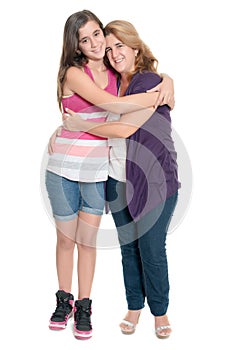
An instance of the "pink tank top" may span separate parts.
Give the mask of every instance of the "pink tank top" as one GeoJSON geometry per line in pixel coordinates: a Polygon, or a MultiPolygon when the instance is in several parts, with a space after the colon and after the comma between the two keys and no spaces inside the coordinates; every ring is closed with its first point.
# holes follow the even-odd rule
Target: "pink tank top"
{"type": "MultiPolygon", "coordinates": [[[[70,131],[63,129],[60,137],[57,137],[54,149],[54,153],[49,157],[47,169],[50,171],[74,181],[89,182],[105,181],[108,176],[108,167],[109,149],[107,139],[103,138],[84,132],[75,131],[70,131]]],[[[102,109],[92,104],[78,95],[74,94],[63,98],[62,103],[64,110],[66,107],[76,112],[78,112],[81,117],[90,121],[101,122],[105,122],[109,112],[102,109]]],[[[114,95],[117,95],[117,82],[115,74],[111,70],[107,69],[108,79],[108,84],[104,90],[114,95]]],[[[88,66],[84,66],[85,74],[88,74],[92,80],[94,80],[91,72],[88,66]]]]}

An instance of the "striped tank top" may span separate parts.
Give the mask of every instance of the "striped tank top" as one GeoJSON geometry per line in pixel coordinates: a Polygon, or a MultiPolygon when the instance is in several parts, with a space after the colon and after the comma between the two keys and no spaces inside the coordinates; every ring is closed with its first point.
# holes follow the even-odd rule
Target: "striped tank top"
{"type": "MultiPolygon", "coordinates": [[[[70,131],[63,129],[60,137],[56,138],[53,154],[49,156],[47,170],[74,181],[87,182],[97,182],[107,180],[108,174],[109,153],[108,140],[104,138],[93,135],[86,132],[74,131],[70,131]]],[[[63,98],[62,103],[63,109],[68,108],[78,113],[84,119],[97,122],[105,122],[109,114],[110,113],[90,103],[76,94],[63,98]]],[[[108,84],[104,90],[114,95],[117,95],[117,84],[115,74],[111,71],[107,69],[108,77],[108,84]]],[[[93,81],[94,80],[88,65],[83,68],[93,81]]]]}

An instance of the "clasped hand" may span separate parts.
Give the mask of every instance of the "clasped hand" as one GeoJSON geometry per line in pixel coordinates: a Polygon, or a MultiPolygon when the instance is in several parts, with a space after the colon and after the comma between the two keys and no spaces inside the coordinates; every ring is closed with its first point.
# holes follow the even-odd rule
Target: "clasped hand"
{"type": "Polygon", "coordinates": [[[75,112],[67,108],[66,109],[66,113],[63,113],[63,127],[68,130],[73,131],[78,131],[80,130],[79,126],[79,122],[82,120],[78,113],[75,112]]]}

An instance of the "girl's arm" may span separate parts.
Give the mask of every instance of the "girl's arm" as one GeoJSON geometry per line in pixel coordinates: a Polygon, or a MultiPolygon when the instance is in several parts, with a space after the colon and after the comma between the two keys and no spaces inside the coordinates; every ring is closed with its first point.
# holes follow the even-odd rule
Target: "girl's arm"
{"type": "Polygon", "coordinates": [[[149,92],[159,91],[159,96],[157,102],[157,106],[167,104],[170,108],[172,111],[175,105],[174,90],[174,82],[172,78],[166,74],[165,73],[161,73],[160,75],[163,80],[161,80],[163,81],[151,89],[146,91],[149,92]]]}
{"type": "MultiPolygon", "coordinates": [[[[80,118],[79,115],[68,109],[66,110],[69,114],[64,119],[64,127],[69,130],[74,131],[78,130],[88,132],[100,136],[113,138],[117,137],[122,138],[126,138],[133,134],[140,127],[148,120],[156,109],[157,106],[154,107],[142,109],[138,111],[122,115],[119,121],[114,121],[102,123],[89,122],[80,118]]],[[[166,78],[165,76],[165,84],[160,84],[155,87],[159,90],[161,90],[164,96],[165,103],[167,104],[169,97],[172,96],[174,97],[174,92],[173,81],[170,77],[166,78]]]]}
{"type": "Polygon", "coordinates": [[[110,138],[126,138],[130,136],[134,133],[151,117],[156,108],[152,107],[151,108],[143,109],[142,110],[126,114],[121,116],[119,121],[108,121],[103,123],[95,122],[91,122],[82,119],[79,115],[68,109],[65,110],[70,114],[65,116],[64,115],[63,127],[71,131],[76,131],[78,130],[91,133],[98,136],[110,138]]]}
{"type": "Polygon", "coordinates": [[[151,107],[157,105],[157,100],[159,96],[159,92],[143,93],[135,94],[127,96],[119,97],[113,95],[103,90],[97,86],[87,74],[80,69],[75,67],[71,67],[67,70],[66,79],[66,86],[72,91],[91,103],[102,108],[111,112],[119,114],[133,112],[144,108],[151,107]]]}

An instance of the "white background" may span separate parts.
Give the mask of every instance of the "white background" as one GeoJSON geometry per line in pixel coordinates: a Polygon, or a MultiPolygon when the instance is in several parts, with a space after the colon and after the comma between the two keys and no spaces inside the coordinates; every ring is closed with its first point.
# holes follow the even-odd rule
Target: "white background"
{"type": "MultiPolygon", "coordinates": [[[[215,345],[227,349],[233,348],[232,328],[233,298],[233,245],[230,240],[233,233],[233,69],[233,14],[230,1],[203,0],[191,1],[182,0],[146,1],[140,3],[123,1],[44,1],[9,1],[1,4],[0,14],[1,56],[1,193],[1,290],[1,348],[8,349],[22,348],[36,350],[46,348],[61,349],[68,348],[103,349],[115,348],[184,349],[211,348],[215,345]],[[101,18],[104,24],[115,19],[125,19],[131,21],[159,60],[159,72],[166,72],[173,77],[175,84],[176,107],[172,113],[173,124],[185,144],[191,161],[193,174],[193,189],[192,198],[185,217],[177,228],[168,238],[168,253],[171,289],[169,314],[174,332],[168,340],[158,340],[153,333],[153,318],[146,307],[142,314],[136,333],[128,337],[121,334],[118,325],[126,310],[119,249],[99,249],[96,272],[92,294],[94,334],[93,338],[85,343],[75,340],[72,334],[71,323],[64,332],[51,332],[48,328],[48,320],[54,308],[57,283],[55,264],[55,230],[42,202],[40,186],[40,172],[42,160],[49,137],[60,121],[56,98],[56,78],[62,42],[63,26],[69,14],[88,8],[101,18]]],[[[74,293],[76,293],[76,277],[74,273],[74,293]]]]}

